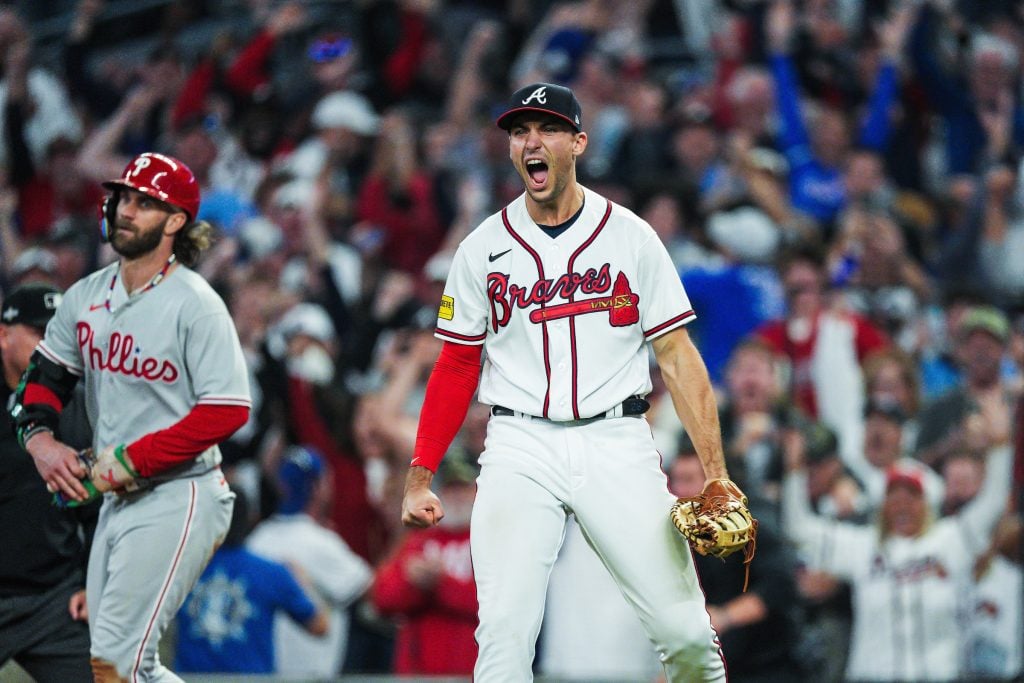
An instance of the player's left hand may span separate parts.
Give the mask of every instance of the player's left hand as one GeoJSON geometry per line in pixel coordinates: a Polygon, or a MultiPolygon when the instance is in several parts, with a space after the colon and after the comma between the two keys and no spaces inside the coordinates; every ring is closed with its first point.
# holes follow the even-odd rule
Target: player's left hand
{"type": "Polygon", "coordinates": [[[139,476],[125,446],[121,444],[116,446],[109,446],[101,451],[98,456],[89,451],[83,453],[83,461],[86,465],[87,470],[86,477],[100,493],[130,488],[139,476]]]}
{"type": "Polygon", "coordinates": [[[695,497],[678,499],[672,507],[670,514],[672,522],[696,552],[724,559],[736,551],[743,550],[749,579],[749,566],[756,548],[756,535],[758,523],[749,512],[747,496],[730,479],[716,478],[707,481],[701,494],[695,497]]]}

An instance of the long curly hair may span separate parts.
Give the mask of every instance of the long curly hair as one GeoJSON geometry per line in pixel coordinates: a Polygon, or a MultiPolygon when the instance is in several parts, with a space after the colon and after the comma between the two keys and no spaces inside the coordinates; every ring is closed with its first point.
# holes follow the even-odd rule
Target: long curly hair
{"type": "Polygon", "coordinates": [[[175,236],[173,243],[173,251],[178,261],[190,268],[198,262],[200,255],[211,246],[214,240],[214,227],[206,221],[193,221],[180,230],[175,236]]]}

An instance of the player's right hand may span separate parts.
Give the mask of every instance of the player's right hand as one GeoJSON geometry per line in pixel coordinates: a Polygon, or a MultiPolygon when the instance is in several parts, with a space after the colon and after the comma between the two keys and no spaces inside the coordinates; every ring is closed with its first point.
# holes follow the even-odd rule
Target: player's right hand
{"type": "Polygon", "coordinates": [[[427,487],[411,487],[406,490],[403,500],[402,511],[402,521],[405,526],[423,528],[437,525],[444,516],[443,507],[439,498],[427,487]]]}
{"type": "Polygon", "coordinates": [[[26,449],[33,458],[37,470],[46,484],[49,491],[61,493],[70,500],[83,501],[90,497],[80,480],[86,474],[77,455],[77,451],[57,440],[51,433],[44,431],[32,437],[26,444],[26,449]]]}

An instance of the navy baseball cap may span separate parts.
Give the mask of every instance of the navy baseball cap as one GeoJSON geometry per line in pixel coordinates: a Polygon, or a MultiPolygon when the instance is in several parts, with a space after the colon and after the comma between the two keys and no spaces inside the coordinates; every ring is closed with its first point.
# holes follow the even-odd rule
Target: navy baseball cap
{"type": "Polygon", "coordinates": [[[545,83],[534,83],[517,90],[511,97],[505,110],[496,120],[497,126],[505,130],[509,130],[515,115],[522,112],[532,111],[550,114],[567,122],[578,132],[582,130],[582,112],[580,103],[571,89],[560,85],[545,83]]]}
{"type": "Polygon", "coordinates": [[[0,309],[0,323],[8,325],[21,324],[39,328],[44,328],[55,313],[62,298],[62,293],[59,289],[49,284],[40,282],[32,282],[17,287],[6,296],[0,309]]]}
{"type": "Polygon", "coordinates": [[[277,471],[278,478],[281,489],[281,499],[277,511],[282,514],[295,514],[304,510],[312,495],[315,485],[324,472],[324,462],[321,456],[313,449],[307,446],[293,446],[288,449],[277,471]]]}

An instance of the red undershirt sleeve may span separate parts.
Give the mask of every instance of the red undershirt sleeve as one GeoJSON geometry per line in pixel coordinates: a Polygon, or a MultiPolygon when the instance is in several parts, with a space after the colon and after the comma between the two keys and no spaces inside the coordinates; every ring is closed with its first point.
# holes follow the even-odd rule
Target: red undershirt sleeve
{"type": "Polygon", "coordinates": [[[129,457],[141,476],[147,477],[193,459],[208,448],[225,440],[248,420],[249,408],[245,406],[217,404],[198,404],[181,420],[168,428],[147,434],[126,447],[129,457]]]}
{"type": "Polygon", "coordinates": [[[478,383],[481,362],[482,346],[458,344],[445,341],[427,384],[424,403],[420,415],[415,446],[411,466],[423,466],[435,472],[466,416],[478,383]]]}

